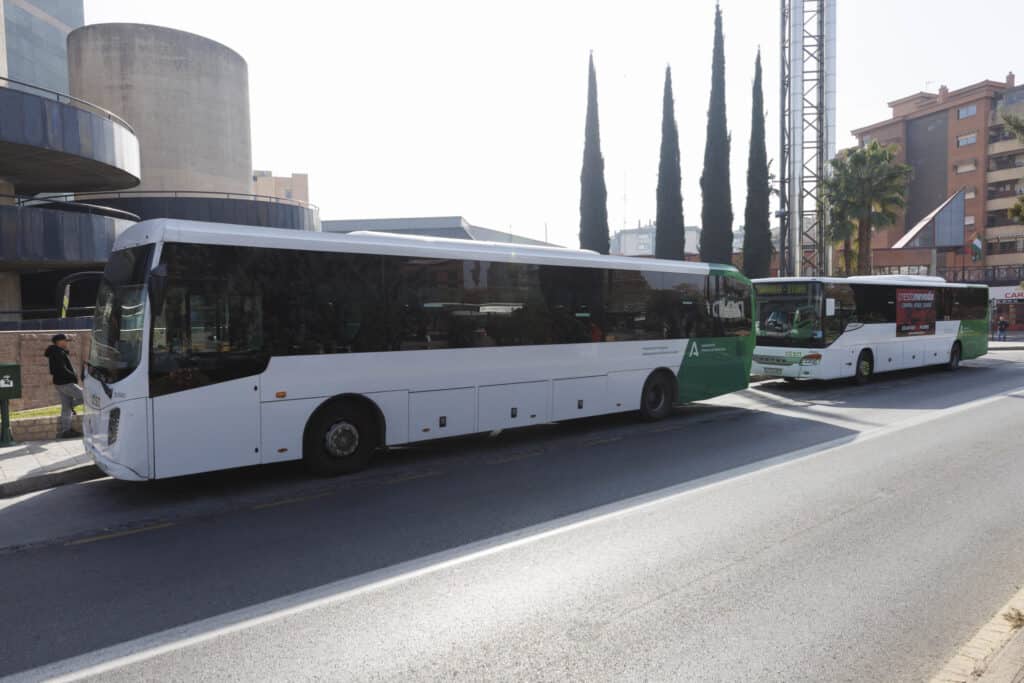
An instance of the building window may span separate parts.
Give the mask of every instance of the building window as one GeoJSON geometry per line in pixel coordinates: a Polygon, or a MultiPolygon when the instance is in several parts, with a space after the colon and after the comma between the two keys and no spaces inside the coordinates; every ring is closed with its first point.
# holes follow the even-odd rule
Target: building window
{"type": "Polygon", "coordinates": [[[967,226],[971,226],[975,225],[975,216],[973,215],[966,215],[964,221],[964,225],[967,226]]]}
{"type": "Polygon", "coordinates": [[[973,188],[968,188],[965,192],[965,199],[976,199],[976,189],[972,187],[973,188]]]}
{"type": "Polygon", "coordinates": [[[955,165],[954,168],[956,174],[960,174],[972,172],[977,170],[977,166],[975,160],[970,160],[972,161],[963,162],[955,165]]]}
{"type": "Polygon", "coordinates": [[[991,240],[987,242],[986,250],[989,255],[1012,254],[1019,253],[1020,250],[1019,241],[1014,238],[1009,240],[991,240]]]}
{"type": "Polygon", "coordinates": [[[976,104],[972,104],[964,106],[958,108],[957,117],[959,119],[963,119],[968,118],[974,116],[977,112],[977,108],[976,104]]]}
{"type": "Polygon", "coordinates": [[[975,144],[977,140],[977,132],[973,132],[968,134],[962,135],[957,137],[957,147],[963,147],[975,144]]]}

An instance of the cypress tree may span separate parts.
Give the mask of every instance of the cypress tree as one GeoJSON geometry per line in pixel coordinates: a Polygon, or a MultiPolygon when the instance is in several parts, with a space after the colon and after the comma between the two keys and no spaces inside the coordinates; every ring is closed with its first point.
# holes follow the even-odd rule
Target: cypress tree
{"type": "Polygon", "coordinates": [[[732,214],[729,169],[730,140],[726,117],[724,43],[722,32],[722,19],[720,7],[716,5],[711,88],[703,171],[700,182],[702,191],[702,229],[700,241],[700,255],[702,260],[727,264],[732,262],[732,214]]]}
{"type": "Polygon", "coordinates": [[[685,237],[681,190],[680,156],[677,125],[674,116],[674,103],[670,67],[666,67],[663,101],[662,133],[658,179],[656,198],[657,202],[656,217],[655,256],[658,258],[684,260],[685,237]]]}
{"type": "Polygon", "coordinates": [[[589,61],[588,99],[586,114],[584,153],[581,175],[580,224],[580,246],[584,249],[589,249],[608,255],[610,244],[607,209],[607,192],[604,177],[604,163],[600,148],[596,76],[592,52],[589,61]]]}
{"type": "Polygon", "coordinates": [[[760,51],[758,51],[755,66],[755,74],[752,97],[752,117],[747,179],[747,195],[744,218],[743,269],[749,278],[769,277],[772,246],[769,220],[769,182],[765,135],[765,119],[762,86],[762,73],[760,51]]]}

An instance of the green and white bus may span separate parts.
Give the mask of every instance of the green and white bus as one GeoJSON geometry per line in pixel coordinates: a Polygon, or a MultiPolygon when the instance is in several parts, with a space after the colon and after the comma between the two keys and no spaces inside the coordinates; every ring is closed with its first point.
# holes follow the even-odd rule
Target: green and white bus
{"type": "Polygon", "coordinates": [[[754,280],[758,313],[756,325],[757,342],[752,365],[753,375],[780,377],[793,380],[852,378],[864,383],[875,373],[933,365],[945,365],[954,371],[963,359],[976,358],[988,352],[988,287],[976,285],[952,284],[939,277],[884,275],[843,278],[771,278],[754,280]]]}
{"type": "Polygon", "coordinates": [[[605,256],[577,250],[371,233],[329,234],[169,220],[139,222],[119,236],[101,283],[86,376],[85,444],[98,466],[116,478],[140,480],[303,458],[316,473],[339,474],[362,468],[379,447],[625,411],[638,411],[650,420],[665,417],[676,402],[694,401],[747,387],[754,344],[752,286],[731,266],[605,256]]]}

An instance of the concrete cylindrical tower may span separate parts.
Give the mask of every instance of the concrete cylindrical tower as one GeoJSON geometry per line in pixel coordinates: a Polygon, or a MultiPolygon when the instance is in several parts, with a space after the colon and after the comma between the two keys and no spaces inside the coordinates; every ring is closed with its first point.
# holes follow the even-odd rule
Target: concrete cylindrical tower
{"type": "Polygon", "coordinates": [[[247,64],[239,54],[221,44],[198,35],[162,27],[138,24],[112,23],[82,26],[68,34],[69,81],[71,94],[115,112],[133,126],[140,142],[142,183],[135,190],[146,191],[179,190],[251,193],[252,181],[250,126],[247,64]]]}

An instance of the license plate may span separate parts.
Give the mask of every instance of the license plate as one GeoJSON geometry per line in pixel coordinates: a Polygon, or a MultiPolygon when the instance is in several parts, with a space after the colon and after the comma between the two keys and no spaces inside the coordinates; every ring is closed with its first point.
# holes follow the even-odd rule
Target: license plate
{"type": "Polygon", "coordinates": [[[778,367],[764,367],[764,374],[768,376],[783,376],[783,369],[778,367]]]}

